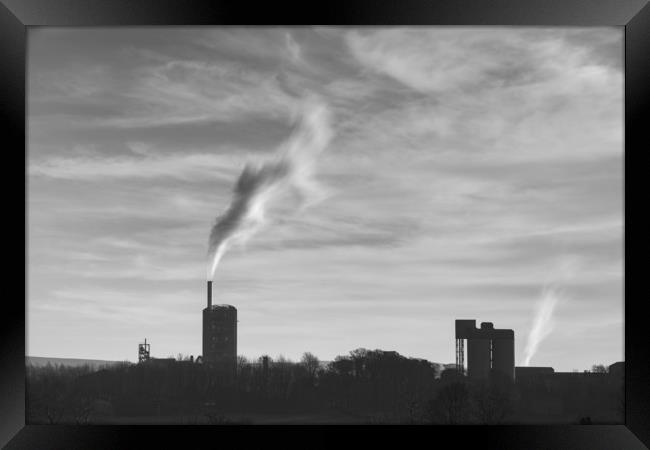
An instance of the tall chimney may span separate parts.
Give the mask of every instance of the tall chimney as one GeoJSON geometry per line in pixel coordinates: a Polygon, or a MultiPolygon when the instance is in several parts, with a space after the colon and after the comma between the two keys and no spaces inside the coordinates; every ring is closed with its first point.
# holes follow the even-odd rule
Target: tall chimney
{"type": "Polygon", "coordinates": [[[207,281],[207,307],[210,308],[211,308],[212,304],[212,281],[207,281]]]}

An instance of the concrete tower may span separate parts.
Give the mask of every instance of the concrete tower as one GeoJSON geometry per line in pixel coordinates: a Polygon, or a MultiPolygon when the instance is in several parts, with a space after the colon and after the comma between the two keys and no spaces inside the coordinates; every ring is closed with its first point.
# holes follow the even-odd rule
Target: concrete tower
{"type": "Polygon", "coordinates": [[[457,367],[464,373],[464,356],[465,340],[467,340],[467,376],[475,378],[486,377],[492,372],[499,372],[514,380],[515,373],[514,358],[514,331],[507,329],[495,329],[492,323],[488,322],[481,323],[480,329],[476,328],[476,320],[456,320],[456,353],[457,367]]]}
{"type": "Polygon", "coordinates": [[[235,307],[231,305],[212,305],[212,282],[208,280],[207,289],[207,306],[203,311],[203,362],[223,370],[227,374],[234,376],[236,372],[237,348],[237,311],[235,307]]]}

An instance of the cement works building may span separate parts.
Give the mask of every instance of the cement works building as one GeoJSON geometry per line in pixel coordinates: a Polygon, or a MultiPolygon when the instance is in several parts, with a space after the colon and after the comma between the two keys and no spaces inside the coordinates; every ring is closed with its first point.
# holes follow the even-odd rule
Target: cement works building
{"type": "Polygon", "coordinates": [[[455,320],[456,340],[456,368],[465,375],[465,341],[467,341],[467,376],[473,378],[487,377],[493,372],[498,372],[514,380],[515,372],[514,331],[510,329],[495,329],[491,322],[482,322],[480,328],[476,328],[476,320],[455,320]]]}

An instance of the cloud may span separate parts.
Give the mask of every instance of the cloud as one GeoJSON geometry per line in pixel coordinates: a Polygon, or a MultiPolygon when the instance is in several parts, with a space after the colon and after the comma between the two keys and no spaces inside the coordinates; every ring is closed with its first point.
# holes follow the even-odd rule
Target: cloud
{"type": "Polygon", "coordinates": [[[68,122],[78,126],[117,129],[128,129],[142,127],[159,127],[215,121],[228,122],[252,115],[275,118],[286,116],[295,101],[282,90],[273,76],[273,72],[252,70],[239,63],[222,61],[217,64],[205,60],[179,59],[167,56],[158,58],[147,65],[134,66],[128,76],[114,66],[103,64],[79,69],[74,66],[45,71],[36,71],[30,79],[30,108],[34,117],[45,115],[67,118],[68,122]]]}
{"type": "MultiPolygon", "coordinates": [[[[564,30],[485,27],[481,28],[433,27],[427,29],[403,28],[375,31],[350,31],[346,37],[351,51],[362,64],[376,71],[387,75],[416,90],[456,96],[461,90],[480,91],[525,86],[539,88],[558,79],[569,80],[582,77],[581,82],[603,83],[610,76],[609,67],[590,64],[588,51],[582,45],[574,45],[564,37],[564,30]]],[[[608,39],[621,39],[620,30],[603,30],[598,34],[608,39]]]]}
{"type": "MultiPolygon", "coordinates": [[[[582,159],[603,155],[621,154],[622,146],[622,67],[591,58],[593,45],[585,45],[567,31],[554,29],[478,28],[433,28],[424,29],[402,29],[351,31],[345,34],[349,49],[374,82],[396,91],[405,86],[420,94],[420,98],[409,98],[406,105],[393,104],[370,119],[374,122],[370,132],[361,134],[361,143],[372,138],[371,132],[379,130],[375,140],[392,146],[396,137],[409,136],[408,144],[422,146],[428,144],[439,150],[496,161],[539,160],[575,158],[582,159]]],[[[599,34],[604,42],[622,42],[622,33],[616,29],[602,29],[599,34]]]]}
{"type": "Polygon", "coordinates": [[[227,180],[231,178],[236,168],[234,158],[228,155],[218,155],[203,153],[176,154],[161,156],[144,152],[141,146],[136,153],[146,153],[141,156],[108,157],[104,156],[70,157],[57,157],[43,158],[29,163],[28,170],[31,177],[46,177],[58,179],[95,181],[108,178],[167,178],[187,180],[194,180],[201,179],[205,180],[216,179],[227,180]]]}

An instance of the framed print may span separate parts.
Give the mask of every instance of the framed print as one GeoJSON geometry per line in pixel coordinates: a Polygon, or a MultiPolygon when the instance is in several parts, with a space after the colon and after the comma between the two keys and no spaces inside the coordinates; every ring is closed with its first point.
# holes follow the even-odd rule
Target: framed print
{"type": "Polygon", "coordinates": [[[643,1],[538,3],[509,0],[483,5],[474,1],[372,5],[364,2],[302,10],[276,5],[255,10],[212,2],[159,2],[155,14],[145,3],[2,1],[2,104],[10,161],[6,192],[24,186],[24,224],[8,211],[8,225],[24,229],[24,303],[14,294],[6,300],[2,381],[2,442],[9,448],[65,448],[198,445],[216,440],[267,441],[289,432],[302,446],[335,445],[359,435],[397,444],[413,438],[501,448],[643,448],[650,443],[648,354],[641,297],[631,293],[637,270],[629,258],[644,250],[629,214],[641,210],[629,195],[642,189],[633,184],[647,104],[649,7],[643,1]]]}

